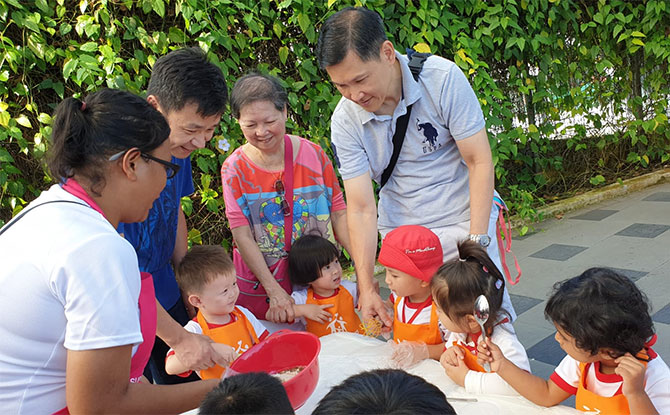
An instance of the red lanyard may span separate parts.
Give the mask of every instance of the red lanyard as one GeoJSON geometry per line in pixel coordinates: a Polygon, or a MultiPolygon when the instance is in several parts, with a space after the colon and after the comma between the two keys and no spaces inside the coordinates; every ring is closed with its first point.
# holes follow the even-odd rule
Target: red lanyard
{"type": "Polygon", "coordinates": [[[421,311],[427,307],[432,305],[432,298],[430,297],[422,303],[410,318],[409,320],[405,320],[405,310],[407,307],[407,302],[409,301],[409,297],[406,297],[403,303],[402,314],[402,320],[406,322],[406,324],[411,324],[420,313],[421,311]]]}

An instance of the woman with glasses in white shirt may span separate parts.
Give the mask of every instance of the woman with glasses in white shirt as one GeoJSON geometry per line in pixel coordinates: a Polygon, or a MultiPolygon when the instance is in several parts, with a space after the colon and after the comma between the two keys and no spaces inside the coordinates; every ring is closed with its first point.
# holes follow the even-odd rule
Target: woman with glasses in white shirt
{"type": "Polygon", "coordinates": [[[52,177],[60,181],[42,194],[0,230],[0,316],[0,374],[0,408],[9,413],[144,413],[181,412],[195,407],[216,382],[197,382],[182,385],[158,386],[143,382],[142,375],[155,335],[156,313],[152,279],[149,274],[140,275],[135,250],[116,231],[117,223],[142,221],[165,185],[167,177],[175,174],[178,167],[170,163],[169,127],[163,116],[144,100],[130,93],[116,90],[100,90],[82,100],[68,98],[57,107],[47,162],[52,177]]]}

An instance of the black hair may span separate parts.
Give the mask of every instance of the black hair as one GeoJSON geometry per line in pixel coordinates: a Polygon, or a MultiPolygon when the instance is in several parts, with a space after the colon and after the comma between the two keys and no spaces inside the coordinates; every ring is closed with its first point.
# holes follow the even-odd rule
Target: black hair
{"type": "Polygon", "coordinates": [[[153,66],[146,94],[155,96],[162,110],[167,114],[172,111],[179,111],[187,104],[194,103],[198,105],[197,113],[204,117],[223,114],[228,98],[227,88],[224,76],[220,68],[208,60],[204,51],[197,47],[191,47],[173,51],[159,58],[153,66]]]}
{"type": "Polygon", "coordinates": [[[91,183],[91,190],[98,195],[100,190],[105,184],[105,167],[110,156],[121,151],[136,148],[143,152],[149,153],[157,148],[169,137],[170,129],[164,117],[145,100],[129,92],[111,89],[103,89],[89,95],[82,101],[75,98],[67,98],[57,106],[53,121],[50,146],[47,158],[48,167],[53,179],[62,180],[78,175],[87,178],[91,183]]]}
{"type": "Polygon", "coordinates": [[[384,414],[406,415],[423,414],[452,414],[456,413],[447,400],[443,392],[436,386],[419,377],[401,370],[385,369],[379,369],[358,374],[350,377],[332,389],[321,400],[312,415],[384,414]]]}
{"type": "Polygon", "coordinates": [[[303,235],[293,243],[288,257],[289,267],[289,276],[292,283],[298,285],[307,285],[317,279],[321,276],[321,268],[329,264],[334,260],[339,258],[340,253],[337,247],[327,239],[317,235],[303,235]]]}
{"type": "Polygon", "coordinates": [[[317,58],[321,69],[338,64],[344,59],[350,50],[354,51],[362,61],[379,60],[381,46],[387,39],[382,19],[378,13],[363,7],[347,7],[330,16],[322,26],[320,30],[316,51],[317,58]]]}
{"type": "Polygon", "coordinates": [[[287,105],[288,100],[286,90],[281,84],[278,78],[273,76],[256,72],[252,72],[238,79],[233,88],[231,95],[231,113],[235,119],[239,119],[241,109],[245,106],[254,102],[261,101],[270,101],[278,111],[284,111],[287,105]]]}
{"type": "Polygon", "coordinates": [[[634,356],[643,349],[644,344],[655,334],[653,324],[649,311],[649,306],[647,298],[630,279],[610,269],[604,268],[590,268],[578,276],[555,284],[553,291],[545,307],[545,316],[575,339],[576,346],[595,355],[602,348],[609,348],[614,350],[616,354],[613,358],[619,357],[627,352],[634,356]]]}
{"type": "Polygon", "coordinates": [[[206,396],[200,405],[198,413],[204,415],[217,414],[294,414],[293,410],[284,387],[279,379],[264,372],[251,372],[237,375],[224,379],[212,390],[206,396]]]}
{"type": "Polygon", "coordinates": [[[490,317],[484,325],[487,336],[491,334],[494,326],[507,311],[502,308],[505,281],[503,276],[480,243],[468,240],[458,242],[458,258],[445,263],[437,271],[431,282],[431,292],[437,306],[453,321],[458,322],[468,314],[472,314],[476,298],[480,295],[484,295],[489,303],[490,317]]]}

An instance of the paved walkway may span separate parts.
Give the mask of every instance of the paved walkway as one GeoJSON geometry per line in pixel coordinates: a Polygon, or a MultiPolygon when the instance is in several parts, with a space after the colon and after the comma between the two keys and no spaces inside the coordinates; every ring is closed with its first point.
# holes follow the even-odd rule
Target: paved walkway
{"type": "MultiPolygon", "coordinates": [[[[603,266],[614,268],[631,278],[647,294],[652,306],[652,315],[658,336],[658,340],[654,348],[662,357],[666,363],[670,362],[670,183],[663,183],[628,195],[567,214],[561,220],[553,218],[536,225],[533,232],[522,237],[514,237],[512,248],[520,263],[523,273],[521,280],[517,285],[508,287],[518,318],[514,324],[519,338],[528,351],[533,373],[547,378],[565,354],[554,339],[555,327],[544,318],[544,306],[554,283],[578,275],[591,266],[603,266]]],[[[387,298],[389,289],[383,288],[382,298],[387,298]]],[[[378,277],[384,287],[383,274],[378,277]]],[[[510,256],[508,263],[513,263],[510,256]]]]}

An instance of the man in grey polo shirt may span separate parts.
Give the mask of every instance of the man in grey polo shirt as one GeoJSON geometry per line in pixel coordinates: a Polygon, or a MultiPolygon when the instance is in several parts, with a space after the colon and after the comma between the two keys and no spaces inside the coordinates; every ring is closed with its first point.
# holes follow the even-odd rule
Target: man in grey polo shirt
{"type": "MultiPolygon", "coordinates": [[[[317,57],[321,68],[326,70],[332,82],[343,96],[336,108],[331,119],[331,138],[340,174],[343,178],[348,207],[347,218],[360,295],[359,300],[364,319],[378,314],[389,328],[393,323],[372,283],[377,243],[377,230],[383,235],[400,225],[415,224],[428,227],[440,237],[446,261],[457,256],[456,242],[469,237],[487,247],[489,255],[500,266],[497,242],[494,236],[497,208],[491,209],[494,190],[494,170],[483,115],[478,101],[464,74],[454,63],[437,56],[431,56],[425,61],[417,83],[409,70],[407,57],[397,52],[386,36],[382,20],[376,12],[360,7],[350,7],[333,14],[321,28],[317,48],[317,57]],[[397,119],[407,113],[408,105],[412,106],[404,142],[395,168],[379,195],[379,207],[377,211],[371,179],[380,182],[382,174],[390,162],[397,119]]],[[[506,291],[503,304],[514,320],[515,314],[506,291]]]]}

